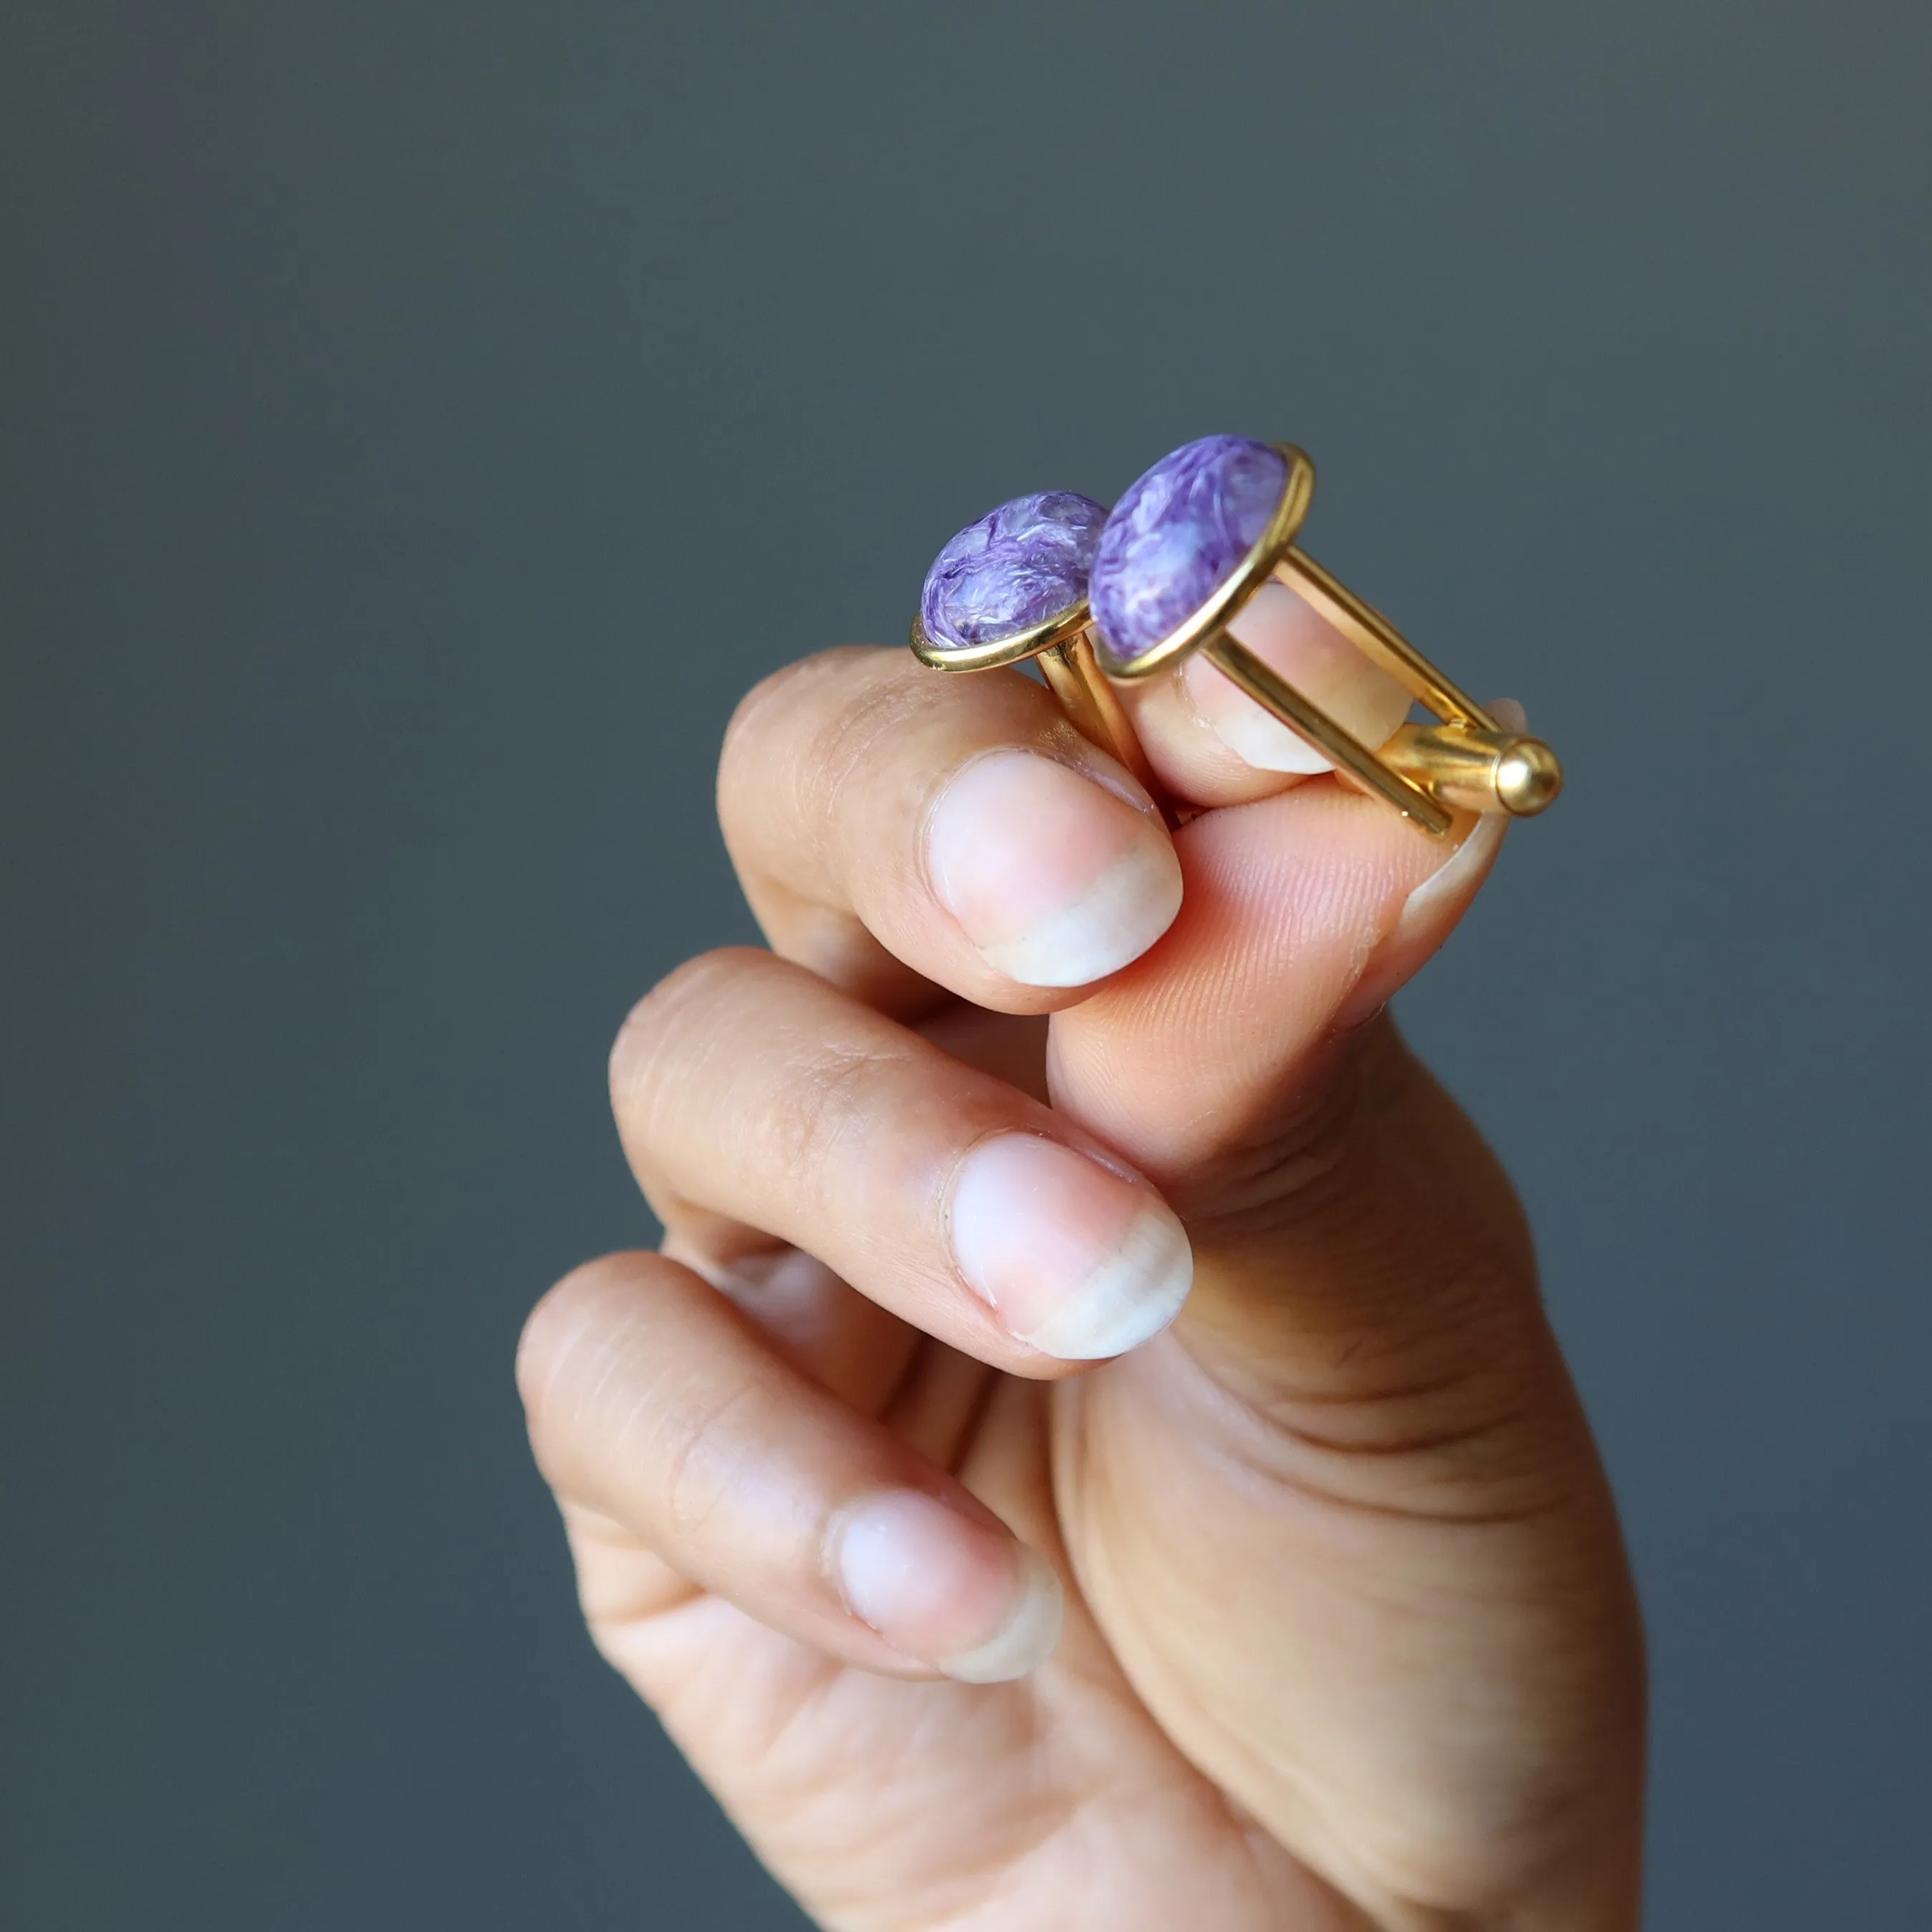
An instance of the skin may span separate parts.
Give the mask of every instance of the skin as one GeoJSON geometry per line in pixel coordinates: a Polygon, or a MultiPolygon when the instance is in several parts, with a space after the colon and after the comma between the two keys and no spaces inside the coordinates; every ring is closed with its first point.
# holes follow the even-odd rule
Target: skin
{"type": "MultiPolygon", "coordinates": [[[[1530,1239],[1505,1175],[1382,1009],[1462,916],[1499,842],[1486,824],[1460,858],[1329,777],[1298,782],[1246,766],[1212,734],[1179,674],[1129,694],[1153,766],[1181,806],[1180,912],[1142,956],[1093,986],[1023,986],[990,966],[935,890],[927,838],[945,787],[991,753],[1030,748],[1144,808],[1144,796],[1017,671],[944,677],[898,652],[844,650],[806,660],[761,684],[734,719],[719,772],[720,814],[737,872],[770,944],[691,961],[640,1002],[614,1049],[611,1090],[626,1153],[668,1232],[663,1252],[606,1256],[560,1282],[532,1315],[518,1364],[536,1456],[560,1504],[591,1632],[805,1910],[839,1932],[1263,1932],[1626,1931],[1636,1923],[1644,1702],[1640,1628],[1606,1484],[1538,1298],[1530,1239]],[[948,1244],[947,1201],[964,1150],[1012,1130],[1051,1136],[1138,1174],[1183,1220],[1195,1255],[1193,1292],[1172,1328],[1099,1365],[1052,1360],[1017,1340],[964,1280],[948,1244]],[[856,1498],[912,1487],[956,1513],[982,1568],[949,1598],[962,1618],[1006,1587],[1020,1539],[1060,1572],[1066,1618],[1052,1658],[1016,1682],[952,1682],[854,1613],[829,1552],[856,1498]]],[[[997,821],[1016,872],[1048,860],[997,821]]]]}

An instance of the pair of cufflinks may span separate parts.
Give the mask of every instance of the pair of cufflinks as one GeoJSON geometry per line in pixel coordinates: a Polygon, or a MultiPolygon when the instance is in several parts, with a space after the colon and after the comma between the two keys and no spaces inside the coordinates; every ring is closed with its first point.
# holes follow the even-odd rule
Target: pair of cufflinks
{"type": "Polygon", "coordinates": [[[1040,492],[1000,506],[946,544],[927,575],[910,644],[922,663],[948,671],[980,670],[1035,658],[1074,725],[1162,796],[1110,680],[1130,682],[1165,672],[1196,650],[1312,750],[1316,764],[1388,802],[1430,836],[1446,836],[1460,812],[1532,816],[1552,802],[1562,785],[1561,766],[1546,744],[1504,727],[1442,674],[1382,616],[1299,549],[1296,539],[1313,496],[1314,465],[1299,448],[1221,434],[1183,445],[1143,474],[1112,510],[1072,491],[1040,492]],[[1402,722],[1384,741],[1371,746],[1228,632],[1269,584],[1282,584],[1430,712],[1435,722],[1402,722]]]}

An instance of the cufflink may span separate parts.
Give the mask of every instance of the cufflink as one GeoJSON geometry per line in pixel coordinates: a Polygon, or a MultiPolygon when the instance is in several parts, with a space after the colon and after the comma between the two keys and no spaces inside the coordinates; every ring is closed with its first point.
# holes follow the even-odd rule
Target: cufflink
{"type": "Polygon", "coordinates": [[[1433,665],[1379,612],[1342,584],[1296,544],[1314,492],[1314,465],[1299,448],[1222,434],[1174,450],[1131,486],[1102,527],[1088,575],[1093,640],[1099,666],[1109,677],[1131,681],[1168,670],[1198,649],[1238,686],[1357,785],[1384,799],[1432,836],[1446,835],[1457,811],[1534,815],[1555,801],[1563,779],[1556,756],[1543,741],[1507,730],[1433,665]],[[1435,724],[1402,723],[1378,746],[1368,746],[1228,632],[1226,627],[1268,583],[1282,583],[1436,716],[1435,724]]]}
{"type": "Polygon", "coordinates": [[[1074,492],[1054,490],[1023,496],[1003,504],[957,533],[941,550],[926,577],[910,637],[910,648],[923,664],[950,672],[982,670],[1035,659],[1074,728],[1127,768],[1158,802],[1162,795],[1130,720],[1096,663],[1088,598],[1089,575],[1108,513],[1104,506],[1074,492]]]}

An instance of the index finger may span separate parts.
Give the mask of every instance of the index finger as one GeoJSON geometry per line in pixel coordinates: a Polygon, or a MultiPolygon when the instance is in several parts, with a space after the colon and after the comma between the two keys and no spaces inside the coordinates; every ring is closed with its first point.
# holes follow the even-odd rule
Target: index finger
{"type": "Polygon", "coordinates": [[[746,893],[775,950],[897,1017],[913,1017],[950,992],[999,1012],[1040,1012],[1066,1006],[1147,952],[1172,922],[1182,899],[1180,866],[1153,801],[1124,767],[1073,730],[1047,691],[1015,670],[951,677],[924,669],[902,650],[846,649],[810,658],[766,680],[742,704],[727,737],[718,782],[720,822],[746,893]]]}

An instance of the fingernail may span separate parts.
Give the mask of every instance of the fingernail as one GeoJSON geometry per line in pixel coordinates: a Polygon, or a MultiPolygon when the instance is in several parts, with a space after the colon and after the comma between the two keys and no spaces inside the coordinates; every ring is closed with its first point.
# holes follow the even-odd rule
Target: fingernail
{"type": "Polygon", "coordinates": [[[1357,985],[1338,1008],[1331,1026],[1336,1034],[1349,1033],[1373,1016],[1418,968],[1426,953],[1418,950],[1432,930],[1439,936],[1460,910],[1460,902],[1472,896],[1493,862],[1511,820],[1505,813],[1484,814],[1441,866],[1410,892],[1392,926],[1376,945],[1357,985]]]}
{"type": "Polygon", "coordinates": [[[1181,902],[1179,862],[1157,821],[1094,781],[1044,755],[1013,748],[977,758],[956,774],[934,806],[927,828],[927,868],[935,893],[988,964],[1020,984],[1055,987],[1088,985],[1119,970],[1147,950],[1170,925],[1181,902]]]}
{"type": "MultiPolygon", "coordinates": [[[[1508,814],[1498,812],[1483,814],[1445,862],[1411,892],[1383,947],[1392,952],[1412,939],[1438,913],[1438,908],[1469,892],[1492,864],[1511,821],[1508,814]]],[[[1512,699],[1493,700],[1487,707],[1503,730],[1520,734],[1527,731],[1527,716],[1521,705],[1512,699]]]]}
{"type": "MultiPolygon", "coordinates": [[[[1285,585],[1265,584],[1227,627],[1230,633],[1294,685],[1299,692],[1372,749],[1384,743],[1408,716],[1411,700],[1408,692],[1285,585]]],[[[1331,762],[1245,694],[1200,652],[1190,656],[1182,672],[1184,686],[1198,718],[1225,746],[1250,766],[1274,772],[1313,774],[1332,770],[1331,762]]]]}
{"type": "Polygon", "coordinates": [[[1030,1134],[1006,1133],[980,1143],[968,1156],[956,1176],[950,1204],[950,1238],[960,1274],[1018,1340],[1059,1360],[1092,1360],[1116,1356],[1148,1340],[1177,1316],[1192,1285],[1193,1263],[1187,1236],[1178,1220],[1157,1196],[1060,1144],[1030,1134]]]}
{"type": "Polygon", "coordinates": [[[1408,941],[1436,915],[1438,908],[1465,894],[1492,864],[1511,820],[1501,812],[1483,814],[1447,861],[1410,892],[1384,946],[1398,946],[1408,941]]]}
{"type": "Polygon", "coordinates": [[[1024,1676],[1046,1660],[1057,1644],[1063,1617],[1063,1592],[1054,1569],[1035,1552],[920,1491],[888,1491],[866,1499],[847,1513],[838,1529],[836,1570],[847,1607],[898,1651],[964,1682],[992,1683],[1024,1676]]]}
{"type": "MultiPolygon", "coordinates": [[[[1369,1020],[1416,970],[1429,949],[1449,927],[1480,886],[1494,862],[1512,821],[1505,812],[1480,814],[1462,840],[1437,868],[1410,892],[1390,928],[1378,944],[1356,986],[1338,1010],[1332,1025],[1336,1034],[1347,1034],[1369,1020]]],[[[1528,728],[1522,707],[1510,700],[1493,701],[1488,708],[1504,730],[1520,732],[1528,728]]]]}

